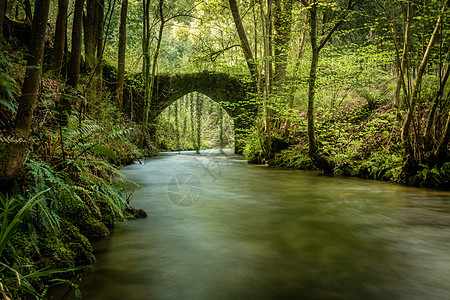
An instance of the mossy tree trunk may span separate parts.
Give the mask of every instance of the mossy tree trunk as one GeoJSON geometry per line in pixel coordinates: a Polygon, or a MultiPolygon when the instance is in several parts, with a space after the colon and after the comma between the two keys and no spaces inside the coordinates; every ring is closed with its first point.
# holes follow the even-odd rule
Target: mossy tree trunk
{"type": "Polygon", "coordinates": [[[247,64],[251,76],[254,81],[255,85],[257,84],[257,75],[258,71],[248,39],[244,29],[242,21],[237,4],[235,0],[229,0],[229,3],[232,14],[234,21],[244,54],[247,64]]]}
{"type": "Polygon", "coordinates": [[[57,78],[60,76],[64,54],[66,40],[67,26],[67,22],[68,0],[58,0],[58,10],[56,24],[54,43],[51,66],[52,73],[55,78],[57,78]]]}
{"type": "Polygon", "coordinates": [[[27,144],[26,140],[29,135],[33,113],[35,107],[42,71],[42,67],[48,16],[50,0],[36,0],[35,7],[35,18],[33,19],[31,39],[29,49],[29,53],[27,60],[27,65],[25,78],[22,87],[22,95],[19,99],[19,103],[13,131],[16,136],[24,141],[16,144],[8,145],[9,149],[2,149],[2,154],[7,156],[0,159],[1,167],[0,181],[7,182],[13,180],[18,174],[22,167],[24,158],[26,152],[27,144]]]}
{"type": "Polygon", "coordinates": [[[85,61],[87,71],[88,70],[94,70],[96,62],[95,61],[96,40],[97,30],[97,0],[86,0],[86,13],[83,18],[84,36],[85,61]]]}
{"type": "Polygon", "coordinates": [[[27,23],[28,22],[32,22],[33,18],[32,12],[32,8],[30,0],[23,0],[24,9],[26,18],[27,23]]]}
{"type": "Polygon", "coordinates": [[[84,0],[76,0],[74,11],[72,31],[72,46],[68,65],[66,86],[62,96],[57,104],[57,109],[59,113],[59,121],[61,125],[66,125],[74,97],[76,97],[76,90],[78,83],[81,62],[82,44],[83,16],[84,0]]]}
{"type": "Polygon", "coordinates": [[[126,43],[127,39],[126,34],[127,11],[128,5],[128,0],[122,0],[121,7],[120,21],[119,30],[119,38],[118,61],[118,87],[117,91],[118,97],[118,105],[119,111],[122,111],[123,102],[124,86],[125,65],[126,47],[126,43]]]}
{"type": "Polygon", "coordinates": [[[85,0],[76,0],[73,20],[72,33],[72,48],[70,57],[69,62],[68,77],[67,84],[71,87],[75,89],[77,87],[80,69],[81,60],[82,44],[82,34],[83,12],[84,4],[85,0]]]}
{"type": "Polygon", "coordinates": [[[315,89],[320,51],[327,43],[331,38],[333,34],[342,23],[352,9],[359,1],[355,1],[349,0],[347,10],[328,32],[328,33],[319,40],[318,37],[318,12],[320,5],[319,1],[307,0],[301,0],[302,4],[309,9],[310,38],[312,54],[308,84],[308,107],[307,114],[309,149],[309,155],[313,161],[316,167],[323,170],[327,173],[332,173],[334,170],[335,164],[332,158],[328,154],[323,152],[320,148],[315,135],[315,118],[314,114],[315,98],[315,89]]]}
{"type": "Polygon", "coordinates": [[[284,86],[286,79],[286,75],[288,63],[288,51],[291,39],[292,14],[293,0],[274,0],[274,19],[273,23],[274,31],[274,58],[275,62],[274,81],[278,92],[280,92],[284,86]]]}
{"type": "Polygon", "coordinates": [[[2,40],[3,36],[3,32],[4,22],[6,10],[7,0],[0,0],[0,43],[2,40]]]}
{"type": "MultiPolygon", "coordinates": [[[[412,139],[412,135],[410,132],[411,125],[415,116],[415,112],[418,102],[422,87],[422,83],[426,68],[431,55],[432,49],[437,39],[441,25],[442,25],[444,13],[448,8],[450,0],[443,1],[444,2],[425,51],[421,59],[421,62],[419,66],[412,91],[407,94],[407,113],[401,129],[401,136],[404,152],[404,163],[403,170],[408,174],[415,174],[417,165],[422,162],[419,156],[422,146],[418,141],[413,146],[412,139]]],[[[417,141],[420,137],[416,135],[416,139],[417,141]]],[[[438,149],[435,153],[439,153],[438,149]]],[[[445,139],[445,132],[444,134],[444,141],[445,139]]]]}
{"type": "MultiPolygon", "coordinates": [[[[158,34],[156,47],[153,55],[152,68],[151,74],[146,79],[146,85],[148,85],[146,96],[146,105],[144,118],[144,125],[147,125],[149,117],[151,102],[151,98],[153,94],[153,91],[155,83],[157,63],[161,46],[162,39],[165,25],[166,24],[166,20],[164,16],[164,0],[159,0],[158,11],[160,20],[159,32],[158,34]]],[[[149,70],[149,65],[148,68],[149,70]]]]}
{"type": "Polygon", "coordinates": [[[196,93],[196,108],[197,128],[197,133],[196,152],[199,153],[200,153],[201,145],[201,133],[202,125],[201,127],[202,112],[203,100],[200,94],[198,93],[196,93]]]}

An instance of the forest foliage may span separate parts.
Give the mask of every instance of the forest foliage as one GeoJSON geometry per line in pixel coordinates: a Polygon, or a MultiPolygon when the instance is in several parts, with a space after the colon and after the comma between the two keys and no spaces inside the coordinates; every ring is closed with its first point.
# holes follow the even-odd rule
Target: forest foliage
{"type": "Polygon", "coordinates": [[[188,94],[173,104],[155,120],[148,119],[158,73],[222,72],[243,78],[252,84],[254,93],[248,96],[258,107],[257,116],[246,128],[244,153],[250,162],[305,169],[320,169],[326,173],[385,180],[430,187],[448,188],[450,173],[449,150],[450,128],[450,17],[449,0],[259,0],[173,0],[120,0],[0,0],[0,142],[1,225],[0,236],[1,279],[0,288],[3,297],[14,298],[26,292],[42,299],[50,284],[67,284],[79,268],[92,264],[93,258],[89,241],[108,233],[114,221],[125,218],[129,200],[117,167],[160,150],[199,150],[206,147],[229,147],[234,141],[232,118],[217,104],[197,93],[188,94]],[[133,90],[142,98],[141,119],[132,121],[132,113],[125,109],[133,90]],[[54,276],[64,270],[73,275],[54,276]],[[58,271],[43,271],[48,266],[58,271]],[[62,258],[54,263],[50,257],[62,258]]]}

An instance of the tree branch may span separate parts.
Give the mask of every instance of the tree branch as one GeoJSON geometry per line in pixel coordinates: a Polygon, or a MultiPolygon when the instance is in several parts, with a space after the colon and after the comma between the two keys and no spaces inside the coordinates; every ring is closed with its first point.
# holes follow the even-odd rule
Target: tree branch
{"type": "MultiPolygon", "coordinates": [[[[333,27],[328,33],[319,43],[318,49],[319,51],[324,47],[338,27],[342,24],[345,19],[353,9],[361,0],[357,0],[357,1],[353,3],[353,0],[349,0],[348,7],[347,5],[347,10],[340,19],[333,27]]],[[[302,0],[303,3],[304,0],[302,0]]]]}

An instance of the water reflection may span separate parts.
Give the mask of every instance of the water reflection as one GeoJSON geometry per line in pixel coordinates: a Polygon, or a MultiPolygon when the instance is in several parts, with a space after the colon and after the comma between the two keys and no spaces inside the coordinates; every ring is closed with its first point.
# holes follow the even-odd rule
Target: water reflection
{"type": "MultiPolygon", "coordinates": [[[[315,172],[275,169],[248,165],[237,156],[193,155],[175,154],[146,160],[144,165],[135,164],[122,169],[127,178],[144,187],[133,199],[133,206],[145,209],[150,218],[118,224],[114,234],[96,244],[97,265],[83,283],[82,292],[85,299],[450,299],[448,280],[450,276],[450,194],[404,187],[386,183],[348,178],[333,178],[321,176],[315,172]],[[202,193],[195,205],[182,207],[173,204],[168,197],[168,184],[179,173],[194,174],[201,181],[202,193]]],[[[189,193],[189,188],[182,191],[189,193]]]]}

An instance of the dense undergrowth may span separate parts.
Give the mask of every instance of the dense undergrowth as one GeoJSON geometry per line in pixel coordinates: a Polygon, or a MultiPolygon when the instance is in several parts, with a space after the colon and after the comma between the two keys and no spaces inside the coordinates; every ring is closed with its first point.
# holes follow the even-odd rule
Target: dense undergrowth
{"type": "MultiPolygon", "coordinates": [[[[10,185],[1,187],[0,200],[0,295],[5,299],[19,299],[29,294],[38,299],[44,298],[49,287],[64,284],[77,289],[76,280],[95,263],[91,242],[109,234],[115,222],[137,217],[145,217],[145,212],[132,209],[129,205],[130,195],[125,188],[125,183],[118,167],[146,154],[136,146],[140,134],[138,126],[125,120],[117,110],[108,92],[104,89],[100,94],[104,97],[87,99],[88,103],[81,97],[75,102],[66,126],[59,126],[61,116],[55,111],[56,103],[61,97],[62,83],[49,78],[44,74],[33,122],[32,132],[27,142],[27,154],[19,179],[10,185]]],[[[0,105],[0,137],[3,148],[10,144],[24,142],[9,134],[17,109],[16,99],[20,96],[19,86],[23,79],[25,65],[21,53],[4,51],[1,56],[0,91],[2,98],[0,105]]],[[[87,83],[88,78],[81,78],[87,83]]]]}
{"type": "MultiPolygon", "coordinates": [[[[450,184],[450,161],[434,165],[422,164],[418,166],[415,174],[407,176],[403,170],[404,164],[401,145],[401,139],[399,131],[400,125],[396,111],[391,101],[392,97],[387,91],[379,92],[374,88],[370,95],[366,93],[353,93],[339,106],[331,106],[325,101],[317,110],[317,121],[316,128],[321,148],[332,158],[335,163],[334,175],[352,176],[361,178],[387,181],[416,186],[435,188],[448,188],[450,184]]],[[[271,166],[310,170],[316,169],[308,153],[308,141],[305,108],[295,112],[292,127],[287,137],[275,136],[274,141],[286,145],[270,159],[263,161],[259,135],[249,135],[247,139],[244,154],[251,163],[266,163],[271,166]]],[[[429,106],[424,106],[422,114],[428,110],[429,106]]]]}

